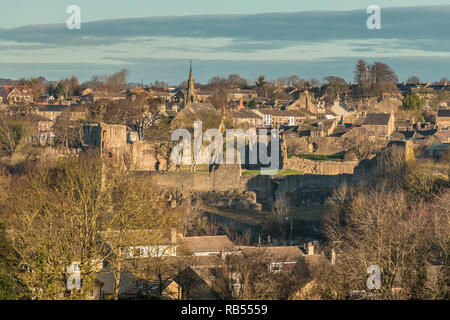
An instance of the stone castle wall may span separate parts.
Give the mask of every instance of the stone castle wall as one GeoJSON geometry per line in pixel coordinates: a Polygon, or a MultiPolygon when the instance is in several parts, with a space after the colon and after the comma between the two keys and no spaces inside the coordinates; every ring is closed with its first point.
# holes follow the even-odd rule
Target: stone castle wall
{"type": "Polygon", "coordinates": [[[284,160],[284,164],[283,169],[290,169],[294,170],[299,171],[305,174],[333,175],[346,174],[354,174],[354,168],[360,163],[357,161],[347,161],[343,162],[339,161],[314,161],[297,157],[293,157],[284,160]]]}
{"type": "MultiPolygon", "coordinates": [[[[85,144],[89,147],[101,150],[103,159],[124,163],[127,168],[147,175],[153,184],[160,187],[191,192],[221,192],[233,190],[240,192],[250,191],[255,193],[257,202],[261,204],[266,211],[271,209],[276,199],[281,198],[288,199],[291,206],[295,207],[307,204],[322,204],[332,194],[333,190],[343,184],[352,185],[366,185],[376,172],[377,164],[376,158],[359,162],[347,161],[343,162],[319,161],[312,161],[295,157],[283,161],[285,168],[301,171],[305,174],[280,177],[276,176],[241,176],[241,165],[221,165],[215,170],[211,172],[178,172],[156,171],[166,169],[167,165],[164,161],[155,157],[150,143],[144,141],[140,142],[127,143],[125,126],[100,125],[85,126],[85,144]]],[[[328,138],[318,138],[309,140],[305,138],[302,142],[321,142],[329,147],[319,147],[320,153],[330,154],[335,153],[335,141],[328,138]]],[[[405,148],[406,154],[410,154],[412,149],[411,142],[393,142],[389,145],[394,143],[405,148]]]]}
{"type": "MultiPolygon", "coordinates": [[[[233,190],[241,192],[253,191],[256,196],[256,202],[261,204],[263,210],[271,210],[276,200],[280,198],[288,200],[291,207],[299,207],[305,205],[323,205],[332,194],[333,190],[344,184],[351,186],[365,185],[372,180],[377,178],[376,174],[377,168],[377,156],[369,160],[364,160],[358,163],[354,162],[337,162],[333,163],[325,162],[320,164],[327,173],[280,176],[268,176],[264,175],[248,176],[241,176],[240,167],[233,165],[221,165],[216,172],[208,173],[174,172],[146,173],[155,185],[162,187],[167,187],[182,191],[199,192],[220,192],[233,190]],[[352,173],[339,173],[352,170],[352,173]]],[[[403,147],[408,155],[411,148],[410,143],[393,141],[389,144],[403,147]]]]}
{"type": "Polygon", "coordinates": [[[151,180],[153,184],[164,187],[187,191],[202,191],[200,192],[216,191],[239,190],[244,191],[245,187],[241,181],[241,176],[240,167],[236,165],[222,165],[215,171],[210,173],[208,172],[177,172],[173,171],[163,172],[147,172],[145,173],[151,180]]]}
{"type": "Polygon", "coordinates": [[[339,153],[345,151],[345,148],[342,144],[342,138],[334,137],[295,137],[291,137],[287,136],[286,139],[286,143],[288,151],[288,154],[293,156],[301,154],[334,154],[339,153]]]}

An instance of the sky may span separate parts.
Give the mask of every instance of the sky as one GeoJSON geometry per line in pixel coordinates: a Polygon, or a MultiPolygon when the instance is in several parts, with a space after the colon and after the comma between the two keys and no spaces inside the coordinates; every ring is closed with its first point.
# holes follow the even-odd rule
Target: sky
{"type": "Polygon", "coordinates": [[[370,62],[381,61],[390,64],[397,72],[401,80],[413,75],[431,81],[450,76],[450,0],[407,1],[399,0],[378,1],[352,0],[343,1],[329,0],[306,1],[302,0],[249,0],[207,1],[203,0],[179,1],[128,0],[124,1],[86,0],[15,0],[2,4],[2,12],[8,12],[0,21],[0,78],[16,78],[42,75],[52,80],[75,75],[86,81],[96,74],[110,74],[123,68],[130,69],[130,81],[150,83],[156,80],[177,84],[187,78],[189,59],[193,59],[195,80],[203,82],[214,76],[225,76],[233,72],[254,81],[261,73],[272,79],[295,74],[306,79],[336,75],[352,81],[354,65],[360,57],[370,62]],[[381,7],[381,30],[370,30],[366,28],[367,6],[376,4],[381,7]],[[81,30],[68,30],[65,23],[69,16],[65,9],[70,5],[78,5],[81,10],[81,30]]]}

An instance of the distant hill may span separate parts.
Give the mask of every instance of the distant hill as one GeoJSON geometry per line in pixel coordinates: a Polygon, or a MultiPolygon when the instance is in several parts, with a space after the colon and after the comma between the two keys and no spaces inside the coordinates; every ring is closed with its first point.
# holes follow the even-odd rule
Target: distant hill
{"type": "Polygon", "coordinates": [[[14,84],[15,81],[11,79],[8,79],[0,78],[0,85],[10,84],[14,84]]]}

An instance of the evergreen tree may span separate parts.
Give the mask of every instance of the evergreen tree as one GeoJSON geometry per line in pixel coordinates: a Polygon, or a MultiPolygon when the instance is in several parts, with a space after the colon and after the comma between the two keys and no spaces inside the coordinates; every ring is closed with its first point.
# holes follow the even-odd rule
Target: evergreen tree
{"type": "Polygon", "coordinates": [[[409,92],[405,97],[403,101],[403,107],[410,110],[421,110],[423,106],[423,102],[417,94],[413,92],[409,92]]]}

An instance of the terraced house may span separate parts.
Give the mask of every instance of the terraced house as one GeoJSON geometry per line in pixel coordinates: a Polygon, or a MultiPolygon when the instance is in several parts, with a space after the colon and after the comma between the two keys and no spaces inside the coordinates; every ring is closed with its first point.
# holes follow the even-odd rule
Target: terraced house
{"type": "Polygon", "coordinates": [[[318,118],[306,110],[291,110],[293,111],[275,109],[271,108],[263,108],[255,111],[255,113],[259,114],[263,119],[263,126],[278,128],[281,126],[297,126],[305,120],[318,118]]]}

